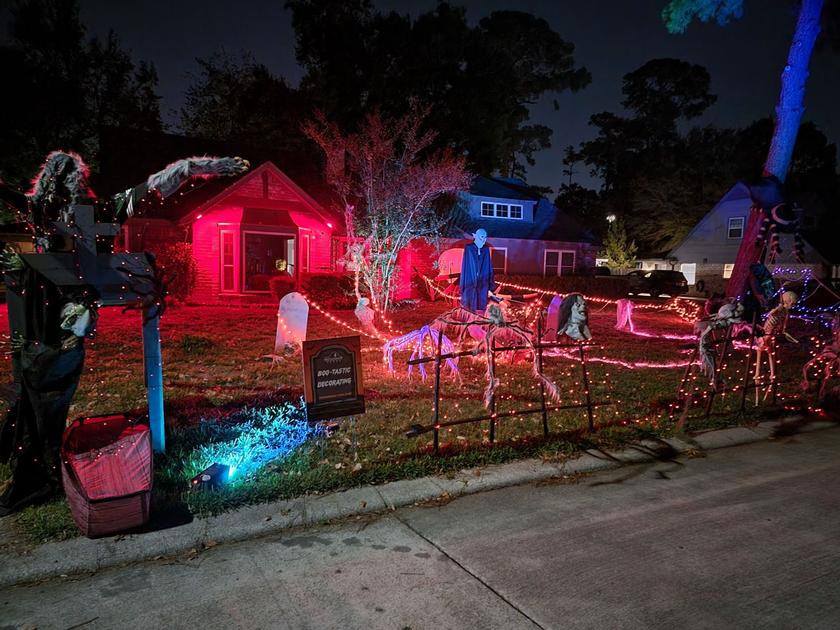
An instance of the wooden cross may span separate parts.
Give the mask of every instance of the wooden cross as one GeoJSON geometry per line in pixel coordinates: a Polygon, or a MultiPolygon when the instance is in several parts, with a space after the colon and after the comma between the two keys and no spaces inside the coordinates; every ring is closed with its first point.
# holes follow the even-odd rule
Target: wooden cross
{"type": "MultiPolygon", "coordinates": [[[[58,287],[92,286],[98,294],[101,306],[124,306],[137,301],[154,290],[155,286],[151,262],[146,253],[97,253],[97,237],[114,237],[120,233],[120,225],[116,223],[95,223],[94,208],[90,206],[77,205],[68,207],[68,221],[53,221],[55,232],[72,241],[72,251],[25,254],[19,255],[26,263],[58,287]]],[[[143,326],[144,378],[146,387],[153,446],[159,453],[165,449],[163,404],[162,360],[160,346],[158,306],[153,304],[143,308],[143,326]]]]}

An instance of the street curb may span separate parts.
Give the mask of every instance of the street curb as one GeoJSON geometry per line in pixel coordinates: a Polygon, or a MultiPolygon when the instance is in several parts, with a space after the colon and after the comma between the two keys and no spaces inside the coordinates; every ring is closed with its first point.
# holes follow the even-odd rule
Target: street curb
{"type": "MultiPolygon", "coordinates": [[[[516,485],[595,472],[653,460],[665,444],[681,453],[710,450],[768,440],[779,427],[796,425],[800,419],[790,418],[777,422],[764,422],[752,428],[738,427],[707,432],[692,437],[689,442],[674,438],[644,442],[637,446],[614,452],[589,450],[576,459],[560,462],[545,462],[539,459],[530,459],[466,470],[448,477],[429,477],[396,481],[377,486],[365,486],[325,495],[315,495],[247,507],[212,517],[194,520],[188,524],[170,529],[91,540],[81,537],[66,541],[44,544],[22,555],[5,557],[0,565],[0,588],[54,577],[93,572],[104,568],[153,559],[276,533],[292,528],[322,524],[336,519],[386,512],[432,500],[448,500],[455,497],[516,485]]],[[[795,428],[800,431],[813,431],[837,427],[834,422],[812,422],[795,428]]]]}

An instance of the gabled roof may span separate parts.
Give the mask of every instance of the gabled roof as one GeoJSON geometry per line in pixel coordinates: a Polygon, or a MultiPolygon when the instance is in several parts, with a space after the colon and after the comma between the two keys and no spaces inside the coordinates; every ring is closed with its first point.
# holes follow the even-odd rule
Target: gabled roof
{"type": "Polygon", "coordinates": [[[671,257],[675,256],[675,252],[694,236],[703,224],[720,208],[725,204],[735,201],[746,200],[752,203],[749,187],[744,182],[739,181],[728,190],[715,205],[712,209],[701,218],[681,241],[668,252],[666,257],[671,257]]]}
{"type": "Polygon", "coordinates": [[[482,196],[527,201],[538,201],[542,196],[533,192],[523,180],[508,178],[499,178],[480,176],[476,176],[474,179],[470,188],[470,194],[477,196],[482,196]]]}
{"type": "Polygon", "coordinates": [[[235,178],[218,178],[211,183],[216,184],[210,190],[210,195],[206,192],[198,202],[194,200],[189,211],[178,219],[179,223],[183,224],[191,222],[200,214],[210,209],[262,177],[263,172],[277,179],[294,194],[305,207],[318,215],[324,223],[331,223],[334,228],[341,225],[340,219],[327,211],[302,189],[271,162],[265,162],[258,167],[235,178]]]}
{"type": "Polygon", "coordinates": [[[466,220],[465,228],[472,231],[481,226],[486,229],[490,237],[567,241],[568,242],[595,242],[593,235],[586,230],[572,217],[559,209],[542,196],[533,192],[524,181],[505,178],[491,178],[478,176],[474,180],[469,192],[471,196],[500,198],[534,203],[534,221],[469,216],[466,220]]]}

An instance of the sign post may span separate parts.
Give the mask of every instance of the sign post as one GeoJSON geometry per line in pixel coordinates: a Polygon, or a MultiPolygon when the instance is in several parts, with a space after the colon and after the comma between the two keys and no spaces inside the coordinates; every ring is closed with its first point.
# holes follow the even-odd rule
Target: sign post
{"type": "Polygon", "coordinates": [[[359,335],[338,338],[303,341],[302,348],[305,402],[309,420],[318,420],[357,415],[365,412],[364,389],[361,355],[361,344],[359,335]]]}

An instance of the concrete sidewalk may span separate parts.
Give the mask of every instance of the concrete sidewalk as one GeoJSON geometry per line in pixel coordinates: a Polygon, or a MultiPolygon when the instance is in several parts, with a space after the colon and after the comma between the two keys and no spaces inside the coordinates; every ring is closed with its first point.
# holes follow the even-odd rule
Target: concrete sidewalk
{"type": "MultiPolygon", "coordinates": [[[[574,460],[556,463],[533,459],[463,471],[450,477],[429,477],[393,482],[379,486],[366,486],[326,495],[300,497],[295,499],[247,507],[217,516],[195,520],[182,526],[140,534],[125,535],[93,540],[81,537],[66,541],[41,545],[22,555],[7,555],[0,564],[0,588],[16,584],[77,573],[91,573],[103,568],[174,555],[192,550],[271,534],[286,529],[316,525],[348,517],[392,511],[399,507],[434,500],[445,500],[464,495],[553,478],[561,478],[619,467],[623,465],[670,458],[676,454],[721,448],[766,440],[782,426],[798,424],[795,419],[779,422],[764,422],[753,428],[741,427],[703,433],[692,437],[690,443],[676,439],[645,443],[619,452],[589,451],[574,460]]],[[[813,422],[796,428],[801,431],[812,431],[838,426],[831,422],[813,422]]]]}

